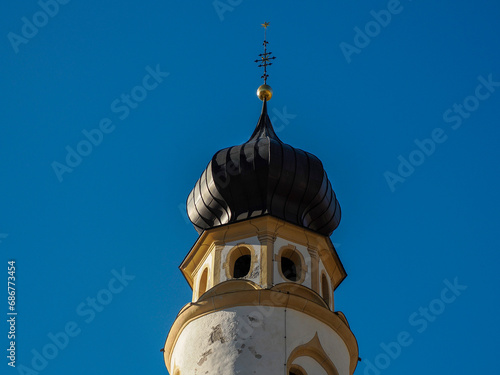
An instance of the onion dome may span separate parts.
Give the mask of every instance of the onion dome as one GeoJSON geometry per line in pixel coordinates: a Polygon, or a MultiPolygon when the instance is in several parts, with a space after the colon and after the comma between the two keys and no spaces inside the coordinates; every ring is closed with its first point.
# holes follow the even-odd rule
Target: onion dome
{"type": "Polygon", "coordinates": [[[187,210],[189,218],[198,232],[219,226],[265,215],[271,215],[291,223],[314,231],[329,237],[340,223],[341,213],[340,207],[322,164],[318,158],[310,153],[295,148],[282,142],[275,133],[267,112],[267,100],[263,98],[263,109],[257,125],[249,140],[241,145],[222,149],[214,155],[189,195],[187,201],[187,210]]]}

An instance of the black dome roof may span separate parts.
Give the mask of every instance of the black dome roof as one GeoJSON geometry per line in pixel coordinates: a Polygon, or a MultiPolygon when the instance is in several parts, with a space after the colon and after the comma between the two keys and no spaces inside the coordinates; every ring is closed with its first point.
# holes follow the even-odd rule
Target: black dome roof
{"type": "Polygon", "coordinates": [[[262,112],[255,130],[249,140],[241,145],[222,149],[215,154],[188,197],[187,202],[188,216],[198,232],[218,226],[268,214],[328,236],[336,229],[340,222],[341,214],[340,206],[321,162],[316,156],[283,143],[275,133],[267,112],[267,102],[264,101],[262,112]]]}

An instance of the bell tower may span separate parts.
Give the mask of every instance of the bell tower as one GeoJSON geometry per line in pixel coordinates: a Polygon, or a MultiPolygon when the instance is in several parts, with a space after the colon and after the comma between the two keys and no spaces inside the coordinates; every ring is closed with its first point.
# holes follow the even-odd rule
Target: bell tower
{"type": "Polygon", "coordinates": [[[187,200],[188,216],[200,236],[179,267],[193,291],[192,301],[182,308],[169,332],[164,348],[164,360],[170,375],[248,375],[254,374],[277,375],[353,375],[358,359],[357,342],[343,313],[335,310],[334,291],[347,275],[330,238],[340,222],[340,207],[321,161],[313,155],[282,142],[275,133],[267,112],[267,102],[272,98],[272,90],[267,84],[267,68],[273,59],[264,39],[264,52],[257,61],[264,70],[264,83],[256,93],[263,102],[262,111],[255,130],[247,142],[218,151],[212,158],[196,183],[187,200]]]}

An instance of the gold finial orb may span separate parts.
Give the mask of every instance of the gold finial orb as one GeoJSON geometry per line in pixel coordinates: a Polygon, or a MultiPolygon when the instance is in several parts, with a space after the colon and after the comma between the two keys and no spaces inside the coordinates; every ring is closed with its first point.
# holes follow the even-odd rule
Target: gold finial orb
{"type": "Polygon", "coordinates": [[[266,84],[262,84],[257,90],[257,95],[260,100],[264,101],[264,100],[268,101],[272,98],[273,92],[272,88],[268,85],[266,84]]]}

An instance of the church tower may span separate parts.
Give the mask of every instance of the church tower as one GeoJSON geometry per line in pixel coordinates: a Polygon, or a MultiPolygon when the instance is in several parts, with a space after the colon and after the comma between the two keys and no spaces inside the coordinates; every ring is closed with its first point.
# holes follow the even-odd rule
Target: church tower
{"type": "Polygon", "coordinates": [[[263,102],[262,111],[254,132],[245,143],[218,151],[212,158],[196,183],[187,200],[187,214],[200,236],[179,267],[193,291],[192,301],[182,308],[171,328],[163,348],[166,367],[171,375],[279,375],[353,375],[358,359],[357,342],[343,313],[335,311],[334,291],[347,275],[329,236],[339,225],[341,216],[340,207],[321,161],[312,154],[295,148],[281,141],[275,133],[267,112],[267,102],[272,98],[272,90],[267,84],[267,68],[273,58],[264,39],[264,52],[258,61],[264,69],[264,84],[258,89],[258,96],[263,102]]]}

